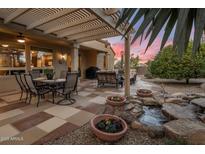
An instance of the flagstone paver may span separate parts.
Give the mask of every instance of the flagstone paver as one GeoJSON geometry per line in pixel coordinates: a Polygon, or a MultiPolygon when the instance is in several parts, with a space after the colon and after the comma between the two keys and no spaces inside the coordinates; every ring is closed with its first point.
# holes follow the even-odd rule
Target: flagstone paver
{"type": "MultiPolygon", "coordinates": [[[[4,135],[8,136],[13,136],[12,140],[10,139],[0,142],[0,144],[44,144],[48,142],[61,136],[66,135],[79,128],[86,124],[93,117],[97,114],[104,112],[105,106],[106,96],[116,93],[121,93],[122,91],[118,89],[107,87],[109,88],[97,88],[96,81],[86,81],[80,82],[79,93],[71,96],[76,99],[76,103],[68,106],[62,106],[53,104],[48,100],[52,97],[47,95],[45,100],[43,98],[38,108],[36,106],[37,98],[34,97],[31,102],[31,104],[26,104],[23,100],[19,102],[20,95],[19,91],[10,91],[6,93],[0,93],[0,137],[4,135]],[[105,91],[109,91],[108,93],[104,93],[105,91]]],[[[56,101],[59,99],[57,96],[56,101]]]]}

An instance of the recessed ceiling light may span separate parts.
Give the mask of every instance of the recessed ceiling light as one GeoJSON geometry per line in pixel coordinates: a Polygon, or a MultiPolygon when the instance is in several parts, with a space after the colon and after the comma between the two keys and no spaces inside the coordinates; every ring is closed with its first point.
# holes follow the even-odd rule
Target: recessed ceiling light
{"type": "Polygon", "coordinates": [[[6,44],[2,44],[3,45],[1,46],[6,48],[10,45],[6,44]]]}

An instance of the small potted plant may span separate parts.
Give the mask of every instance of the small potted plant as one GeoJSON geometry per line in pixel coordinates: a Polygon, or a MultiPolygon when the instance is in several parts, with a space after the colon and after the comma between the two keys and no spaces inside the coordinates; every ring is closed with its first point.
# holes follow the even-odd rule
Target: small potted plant
{"type": "Polygon", "coordinates": [[[128,128],[126,122],[124,120],[117,116],[108,114],[101,114],[96,116],[92,119],[91,119],[90,123],[92,132],[100,139],[104,141],[113,142],[118,140],[124,136],[127,131],[128,128]]]}
{"type": "Polygon", "coordinates": [[[112,106],[120,106],[124,105],[124,104],[126,100],[127,99],[123,96],[119,96],[115,95],[117,96],[108,96],[106,101],[107,103],[108,104],[112,106]]]}
{"type": "Polygon", "coordinates": [[[151,97],[153,95],[151,90],[145,89],[138,89],[137,91],[137,95],[141,97],[151,97]]]}
{"type": "Polygon", "coordinates": [[[46,69],[45,68],[44,73],[46,76],[48,80],[52,80],[54,76],[55,72],[51,69],[46,69]]]}

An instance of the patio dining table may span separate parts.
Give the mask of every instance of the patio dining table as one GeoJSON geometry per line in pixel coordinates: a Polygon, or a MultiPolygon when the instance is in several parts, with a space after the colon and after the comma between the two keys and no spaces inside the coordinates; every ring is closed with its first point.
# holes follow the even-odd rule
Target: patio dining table
{"type": "Polygon", "coordinates": [[[66,82],[66,79],[56,79],[48,80],[48,79],[44,77],[41,77],[34,79],[34,82],[39,83],[43,83],[47,85],[48,85],[49,89],[52,93],[52,102],[54,105],[55,101],[54,98],[55,100],[55,95],[58,89],[58,87],[57,89],[58,85],[66,82]]]}

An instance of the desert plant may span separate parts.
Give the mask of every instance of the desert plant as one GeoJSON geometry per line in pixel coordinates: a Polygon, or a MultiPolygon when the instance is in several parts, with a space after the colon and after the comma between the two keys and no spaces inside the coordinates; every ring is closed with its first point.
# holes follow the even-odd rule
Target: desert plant
{"type": "Polygon", "coordinates": [[[137,67],[139,63],[139,56],[134,57],[134,55],[131,55],[130,62],[130,67],[134,69],[137,69],[137,67]]]}

